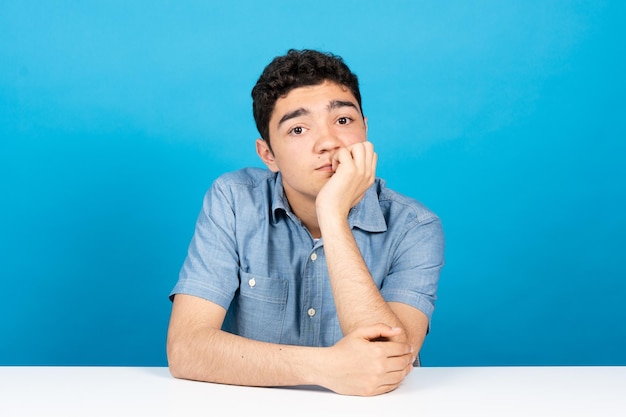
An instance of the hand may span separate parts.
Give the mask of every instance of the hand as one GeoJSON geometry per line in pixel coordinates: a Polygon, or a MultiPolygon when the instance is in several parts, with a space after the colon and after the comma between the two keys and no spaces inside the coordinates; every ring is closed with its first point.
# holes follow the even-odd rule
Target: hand
{"type": "Polygon", "coordinates": [[[378,324],[371,326],[360,328],[347,335],[336,344],[329,349],[330,358],[325,365],[329,367],[327,375],[328,379],[324,386],[340,394],[366,396],[377,395],[391,391],[398,387],[399,385],[412,369],[415,355],[411,346],[405,343],[389,341],[403,331],[399,328],[392,328],[383,324],[378,324]]]}
{"type": "Polygon", "coordinates": [[[319,214],[329,212],[346,218],[350,209],[356,205],[363,197],[368,188],[373,184],[376,174],[377,155],[374,151],[372,143],[367,141],[353,144],[349,147],[340,149],[333,155],[332,166],[334,173],[318,194],[316,201],[316,207],[319,214]]]}

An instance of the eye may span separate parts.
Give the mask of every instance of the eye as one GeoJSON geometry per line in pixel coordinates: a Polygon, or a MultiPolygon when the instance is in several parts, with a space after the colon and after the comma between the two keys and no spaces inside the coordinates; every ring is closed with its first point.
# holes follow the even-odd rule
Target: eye
{"type": "Polygon", "coordinates": [[[303,132],[304,134],[304,128],[300,126],[296,126],[291,129],[290,129],[288,133],[291,135],[301,135],[303,132]]]}
{"type": "Polygon", "coordinates": [[[340,117],[337,119],[337,123],[343,125],[349,124],[353,120],[349,117],[340,117]]]}

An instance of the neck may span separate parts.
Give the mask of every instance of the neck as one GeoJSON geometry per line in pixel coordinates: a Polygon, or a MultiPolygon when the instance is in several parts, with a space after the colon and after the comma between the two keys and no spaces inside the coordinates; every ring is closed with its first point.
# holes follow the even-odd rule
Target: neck
{"type": "Polygon", "coordinates": [[[291,209],[293,213],[297,216],[308,230],[313,238],[321,238],[321,233],[318,221],[316,208],[315,204],[315,200],[311,200],[299,198],[291,198],[287,190],[284,190],[291,209]]]}
{"type": "Polygon", "coordinates": [[[315,208],[314,203],[312,209],[309,207],[300,209],[292,207],[292,210],[294,213],[302,222],[314,239],[315,238],[321,238],[321,233],[318,222],[317,214],[315,208]]]}

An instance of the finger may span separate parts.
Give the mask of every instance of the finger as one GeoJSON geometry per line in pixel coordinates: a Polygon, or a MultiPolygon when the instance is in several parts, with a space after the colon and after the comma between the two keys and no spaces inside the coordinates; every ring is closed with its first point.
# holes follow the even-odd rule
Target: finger
{"type": "Polygon", "coordinates": [[[398,327],[392,327],[381,323],[368,326],[357,329],[358,335],[363,338],[369,340],[374,340],[382,338],[388,338],[396,336],[402,333],[402,329],[398,327]]]}
{"type": "Polygon", "coordinates": [[[398,371],[389,372],[384,376],[381,382],[381,386],[396,387],[402,382],[407,375],[407,372],[404,370],[396,370],[398,371]]]}
{"type": "Polygon", "coordinates": [[[401,356],[392,356],[387,358],[385,363],[386,373],[395,372],[401,372],[406,373],[412,368],[411,355],[403,355],[401,356]]]}
{"type": "Polygon", "coordinates": [[[366,172],[365,170],[368,163],[367,158],[367,151],[363,143],[355,143],[349,147],[350,153],[356,167],[360,172],[366,172]]]}
{"type": "Polygon", "coordinates": [[[367,159],[371,159],[371,155],[374,153],[374,147],[372,143],[367,141],[365,142],[359,143],[359,145],[363,148],[364,154],[369,158],[367,159]]]}
{"type": "Polygon", "coordinates": [[[377,158],[377,154],[376,153],[372,151],[372,154],[367,157],[367,164],[366,168],[368,176],[368,181],[371,183],[369,184],[373,183],[376,177],[377,158]]]}
{"type": "Polygon", "coordinates": [[[331,163],[332,163],[332,170],[335,172],[341,164],[350,162],[352,159],[351,153],[345,148],[341,148],[333,155],[331,163]]]}
{"type": "Polygon", "coordinates": [[[395,371],[386,373],[382,378],[377,389],[380,392],[389,392],[395,390],[402,382],[408,374],[408,373],[403,370],[398,370],[400,371],[395,371]]]}
{"type": "Polygon", "coordinates": [[[374,146],[372,142],[366,141],[362,143],[368,154],[372,154],[374,151],[374,146]]]}
{"type": "Polygon", "coordinates": [[[365,141],[367,142],[360,143],[363,151],[363,164],[362,166],[364,170],[363,172],[368,174],[368,180],[372,180],[375,178],[375,174],[377,161],[377,155],[374,151],[374,146],[371,142],[365,141]]]}
{"type": "Polygon", "coordinates": [[[377,166],[378,156],[376,152],[373,152],[371,162],[372,171],[375,176],[377,166]]]}

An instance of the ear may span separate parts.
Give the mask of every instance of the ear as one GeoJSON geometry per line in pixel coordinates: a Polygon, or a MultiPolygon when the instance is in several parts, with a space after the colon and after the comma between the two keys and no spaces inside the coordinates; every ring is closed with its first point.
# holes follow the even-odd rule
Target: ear
{"type": "Polygon", "coordinates": [[[260,138],[256,140],[256,151],[258,155],[265,165],[273,172],[278,172],[279,170],[278,166],[275,161],[275,158],[267,142],[260,138]]]}

